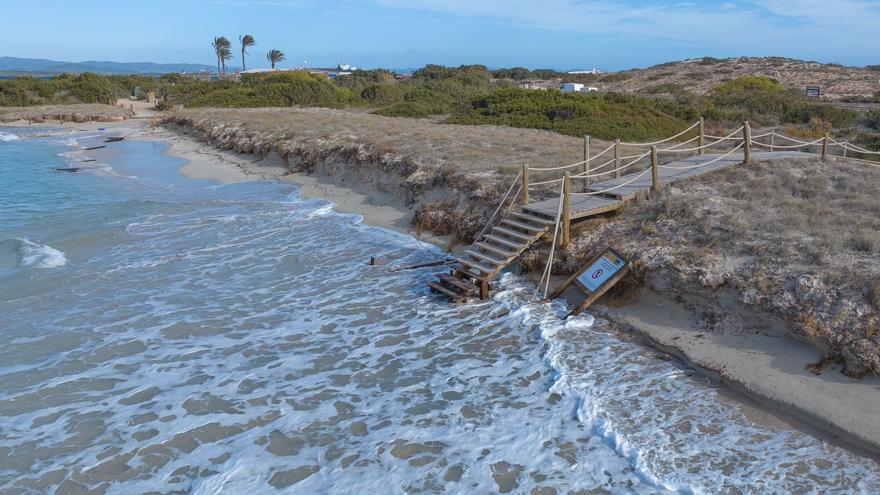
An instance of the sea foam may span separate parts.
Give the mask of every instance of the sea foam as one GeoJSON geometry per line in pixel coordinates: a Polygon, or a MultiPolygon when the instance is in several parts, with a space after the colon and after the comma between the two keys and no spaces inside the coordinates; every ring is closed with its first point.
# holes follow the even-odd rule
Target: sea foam
{"type": "Polygon", "coordinates": [[[47,245],[38,244],[27,239],[14,239],[8,244],[16,250],[18,257],[18,265],[27,268],[36,268],[43,269],[60,267],[66,265],[67,259],[63,252],[47,245]]]}

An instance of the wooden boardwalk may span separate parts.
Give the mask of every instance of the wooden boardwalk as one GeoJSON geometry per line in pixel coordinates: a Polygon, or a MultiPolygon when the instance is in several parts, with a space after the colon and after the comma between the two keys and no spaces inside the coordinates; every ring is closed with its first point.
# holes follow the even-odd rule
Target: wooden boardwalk
{"type": "MultiPolygon", "coordinates": [[[[596,215],[616,210],[623,206],[624,202],[618,199],[611,198],[598,195],[592,195],[584,193],[572,193],[570,196],[570,219],[577,219],[596,215]]],[[[544,216],[555,219],[558,213],[560,197],[556,197],[547,200],[536,202],[521,206],[522,210],[528,212],[544,216]]]]}
{"type": "MultiPolygon", "coordinates": [[[[697,167],[698,164],[709,162],[723,156],[722,154],[707,154],[695,156],[662,165],[659,170],[659,180],[662,188],[683,179],[701,175],[734,166],[741,165],[744,159],[743,153],[734,153],[728,157],[706,166],[697,167]],[[667,167],[682,167],[680,168],[665,168],[667,167]]],[[[621,200],[631,200],[640,192],[648,190],[652,187],[652,174],[648,172],[641,177],[632,182],[607,193],[621,200]]],[[[588,191],[602,191],[626,183],[642,171],[588,185],[588,191]]],[[[801,158],[811,156],[805,152],[752,152],[752,160],[757,161],[772,158],[801,158]]]]}
{"type": "MultiPolygon", "coordinates": [[[[633,199],[638,194],[649,190],[652,186],[652,177],[650,172],[640,171],[588,185],[586,190],[594,192],[617,188],[604,194],[596,194],[572,193],[570,201],[570,219],[576,219],[588,217],[615,210],[623,206],[624,202],[633,199]],[[632,179],[642,173],[644,174],[636,180],[632,179]]],[[[734,153],[728,157],[706,166],[696,167],[696,165],[709,162],[723,156],[723,154],[707,154],[694,156],[665,164],[659,168],[659,181],[662,188],[686,178],[697,176],[742,164],[744,159],[743,153],[734,153]]],[[[560,198],[556,197],[522,206],[524,210],[555,218],[557,214],[560,198]]],[[[795,151],[785,151],[781,152],[752,152],[752,160],[757,161],[773,158],[804,158],[816,155],[795,151]]]]}

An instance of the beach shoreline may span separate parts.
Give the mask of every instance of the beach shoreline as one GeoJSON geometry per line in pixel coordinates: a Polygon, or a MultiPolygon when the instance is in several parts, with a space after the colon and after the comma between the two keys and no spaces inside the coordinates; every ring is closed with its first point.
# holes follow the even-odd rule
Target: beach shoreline
{"type": "MultiPolygon", "coordinates": [[[[828,369],[821,375],[813,375],[800,364],[817,361],[823,356],[820,351],[800,342],[787,332],[768,327],[765,331],[754,331],[762,323],[757,321],[742,328],[719,328],[707,338],[699,315],[674,302],[658,299],[656,294],[643,292],[636,300],[618,307],[599,306],[598,311],[620,325],[626,331],[636,334],[643,343],[669,354],[693,367],[703,374],[775,411],[803,421],[858,449],[880,452],[880,424],[871,424],[871,412],[880,407],[877,378],[872,376],[857,380],[845,377],[834,369],[828,369]]],[[[448,244],[448,239],[418,234],[411,222],[412,211],[398,199],[388,194],[369,190],[369,185],[358,185],[324,174],[291,173],[282,162],[268,158],[264,159],[220,150],[212,145],[164,128],[151,128],[144,119],[134,119],[119,123],[75,124],[78,129],[89,130],[105,127],[134,140],[163,142],[169,147],[165,154],[188,160],[179,171],[189,177],[228,183],[256,180],[282,180],[300,185],[301,199],[320,198],[333,202],[339,212],[362,215],[366,224],[396,230],[442,247],[448,244]]],[[[566,295],[570,304],[575,304],[581,295],[571,289],[566,295]]]]}

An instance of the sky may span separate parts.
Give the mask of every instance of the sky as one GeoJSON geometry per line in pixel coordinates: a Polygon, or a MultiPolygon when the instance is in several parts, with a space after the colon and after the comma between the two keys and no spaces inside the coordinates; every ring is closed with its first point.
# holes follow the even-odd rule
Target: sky
{"type": "MultiPolygon", "coordinates": [[[[0,55],[68,61],[107,60],[126,62],[178,62],[215,64],[211,43],[215,36],[226,36],[237,46],[238,36],[247,33],[255,37],[258,45],[250,49],[249,67],[268,67],[265,54],[271,48],[282,50],[288,58],[280,67],[349,65],[361,67],[413,68],[432,63],[447,65],[482,64],[492,67],[619,70],[696,57],[780,56],[853,65],[880,64],[880,0],[746,0],[742,1],[558,0],[156,0],[141,2],[91,0],[0,0],[0,55]]],[[[240,53],[228,65],[240,66],[240,53]]]]}

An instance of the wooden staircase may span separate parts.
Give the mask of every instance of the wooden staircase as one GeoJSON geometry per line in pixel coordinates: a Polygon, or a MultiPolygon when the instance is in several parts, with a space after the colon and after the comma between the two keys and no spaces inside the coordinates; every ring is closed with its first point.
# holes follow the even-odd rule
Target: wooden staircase
{"type": "Polygon", "coordinates": [[[500,223],[484,234],[458,257],[450,274],[439,274],[437,280],[427,283],[433,292],[448,296],[454,302],[463,302],[470,298],[477,297],[486,300],[489,295],[491,280],[533,244],[545,235],[555,220],[541,214],[520,211],[507,213],[502,219],[500,223]]]}

